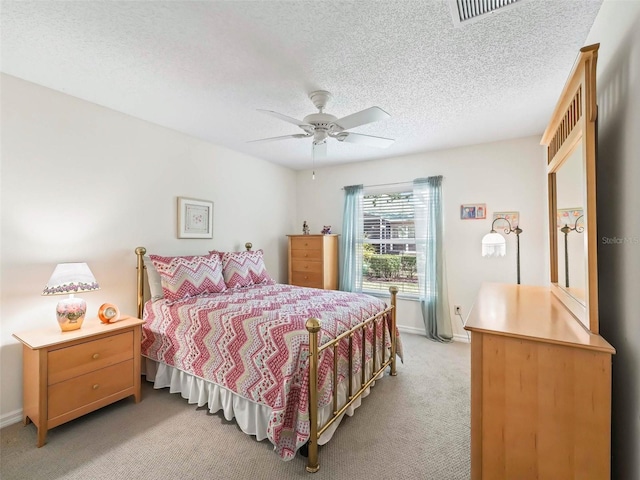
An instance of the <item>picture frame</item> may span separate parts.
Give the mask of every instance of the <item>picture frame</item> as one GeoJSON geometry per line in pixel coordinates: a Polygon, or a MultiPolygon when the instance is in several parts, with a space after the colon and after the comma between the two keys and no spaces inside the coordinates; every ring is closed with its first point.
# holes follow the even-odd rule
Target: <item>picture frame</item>
{"type": "Polygon", "coordinates": [[[178,238],[191,239],[209,239],[213,238],[213,202],[205,200],[183,197],[178,197],[177,214],[177,224],[178,238]]]}
{"type": "Polygon", "coordinates": [[[497,228],[509,228],[509,224],[503,221],[501,222],[495,220],[501,219],[505,219],[511,224],[510,226],[515,229],[519,224],[519,211],[506,211],[502,212],[493,212],[493,222],[495,222],[494,226],[497,228]]]}
{"type": "Polygon", "coordinates": [[[584,222],[583,209],[579,207],[574,208],[563,208],[557,210],[557,228],[561,228],[565,225],[584,228],[584,222]]]}
{"type": "Polygon", "coordinates": [[[483,204],[465,204],[461,205],[460,213],[460,217],[462,220],[477,219],[486,219],[486,204],[482,203],[483,204]]]}

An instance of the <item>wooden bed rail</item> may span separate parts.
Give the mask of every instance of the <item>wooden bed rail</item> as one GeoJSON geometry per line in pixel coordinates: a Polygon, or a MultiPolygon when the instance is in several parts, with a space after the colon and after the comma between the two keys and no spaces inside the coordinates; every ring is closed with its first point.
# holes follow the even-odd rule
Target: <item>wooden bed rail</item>
{"type": "Polygon", "coordinates": [[[318,441],[320,437],[371,385],[387,366],[390,366],[390,375],[396,376],[396,317],[397,287],[390,287],[391,299],[391,306],[358,324],[320,347],[318,345],[318,335],[321,329],[321,322],[315,318],[307,319],[306,328],[309,333],[309,409],[310,437],[308,445],[308,460],[306,470],[311,473],[319,471],[318,452],[318,441]],[[318,379],[319,357],[321,351],[333,348],[333,377],[332,381],[333,401],[332,415],[323,426],[318,426],[318,379]],[[349,341],[348,391],[345,404],[338,410],[338,364],[339,360],[338,349],[339,343],[347,337],[349,341]],[[361,387],[354,395],[352,382],[353,372],[353,337],[358,331],[362,331],[361,387]],[[373,332],[371,349],[372,353],[372,373],[367,380],[366,375],[366,333],[371,325],[373,332]],[[391,320],[388,326],[391,346],[389,358],[385,360],[386,346],[386,322],[389,315],[391,320]],[[382,333],[382,342],[377,341],[377,324],[381,323],[382,333]],[[381,360],[380,368],[376,368],[378,352],[381,360]]]}

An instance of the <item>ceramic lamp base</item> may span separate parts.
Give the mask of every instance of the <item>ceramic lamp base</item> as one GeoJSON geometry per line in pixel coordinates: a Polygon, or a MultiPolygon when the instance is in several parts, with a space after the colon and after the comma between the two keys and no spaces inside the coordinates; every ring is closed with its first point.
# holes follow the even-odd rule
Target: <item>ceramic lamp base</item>
{"type": "Polygon", "coordinates": [[[58,323],[62,331],[70,331],[80,329],[85,317],[86,311],[86,303],[82,298],[69,297],[58,302],[56,310],[58,323]]]}

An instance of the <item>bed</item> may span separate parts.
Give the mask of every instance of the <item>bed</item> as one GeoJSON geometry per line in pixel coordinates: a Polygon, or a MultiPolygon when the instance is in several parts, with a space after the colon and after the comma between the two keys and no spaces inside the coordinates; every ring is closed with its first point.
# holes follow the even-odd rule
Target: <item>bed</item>
{"type": "Polygon", "coordinates": [[[144,247],[136,247],[138,316],[144,319],[142,345],[146,378],[157,388],[169,387],[172,393],[179,393],[191,403],[206,405],[212,413],[222,410],[228,420],[234,418],[241,429],[259,440],[268,439],[279,456],[286,461],[294,458],[298,450],[307,455],[307,472],[319,471],[318,446],[328,442],[345,413],[350,416],[389,366],[391,376],[396,376],[396,357],[402,355],[396,324],[396,287],[390,287],[390,304],[379,298],[367,295],[278,284],[265,271],[261,250],[253,251],[248,242],[245,252],[212,252],[201,256],[165,257],[147,254],[144,247]],[[145,291],[145,284],[149,284],[150,296],[145,291]]]}

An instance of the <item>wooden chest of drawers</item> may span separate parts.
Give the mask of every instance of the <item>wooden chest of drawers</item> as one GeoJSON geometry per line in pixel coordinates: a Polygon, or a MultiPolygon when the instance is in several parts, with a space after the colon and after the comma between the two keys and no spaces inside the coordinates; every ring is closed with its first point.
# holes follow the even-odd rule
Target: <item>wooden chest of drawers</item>
{"type": "Polygon", "coordinates": [[[81,329],[69,332],[61,332],[56,324],[50,328],[14,334],[23,344],[23,417],[25,425],[31,421],[36,425],[38,432],[38,448],[45,444],[47,430],[133,394],[136,404],[140,399],[140,359],[141,325],[143,321],[131,316],[112,324],[103,324],[96,319],[86,320],[81,329]]]}
{"type": "Polygon", "coordinates": [[[289,284],[294,285],[324,289],[338,289],[338,235],[332,234],[330,235],[289,235],[289,284]]]}

